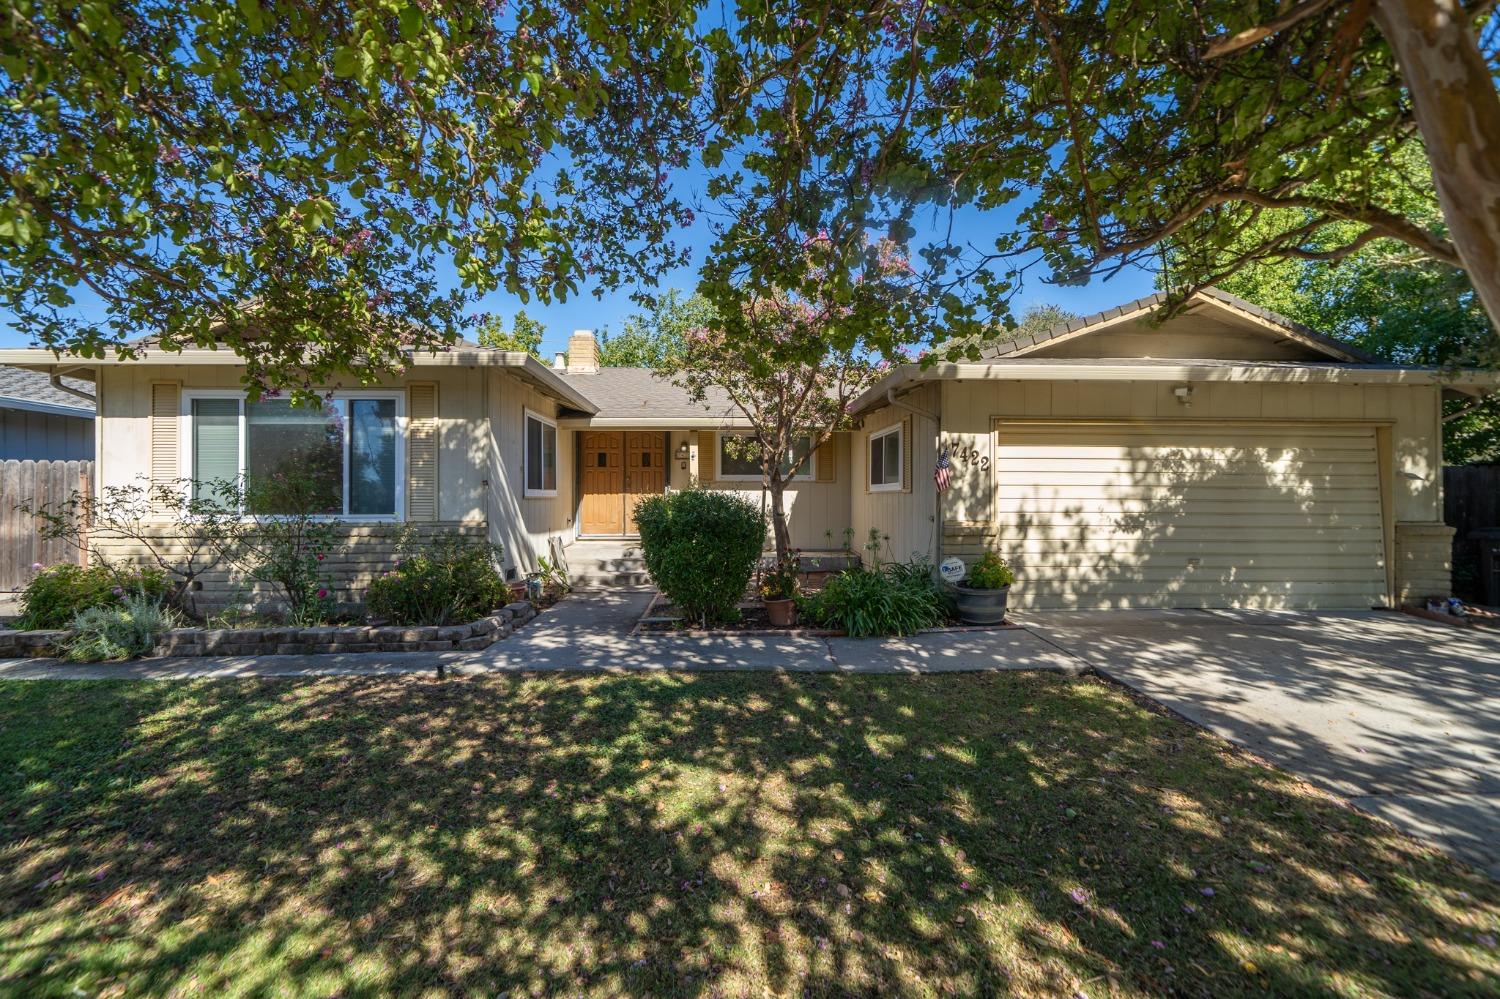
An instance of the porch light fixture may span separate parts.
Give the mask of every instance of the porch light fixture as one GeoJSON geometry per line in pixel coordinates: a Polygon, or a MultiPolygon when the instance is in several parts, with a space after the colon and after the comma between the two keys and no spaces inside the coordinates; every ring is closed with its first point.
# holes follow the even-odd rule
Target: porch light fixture
{"type": "Polygon", "coordinates": [[[1173,388],[1173,393],[1179,403],[1186,407],[1191,405],[1191,401],[1193,394],[1193,388],[1189,385],[1184,385],[1173,388]]]}
{"type": "Polygon", "coordinates": [[[675,453],[675,458],[681,463],[680,467],[685,470],[686,469],[690,454],[688,441],[684,440],[679,443],[675,453]]]}

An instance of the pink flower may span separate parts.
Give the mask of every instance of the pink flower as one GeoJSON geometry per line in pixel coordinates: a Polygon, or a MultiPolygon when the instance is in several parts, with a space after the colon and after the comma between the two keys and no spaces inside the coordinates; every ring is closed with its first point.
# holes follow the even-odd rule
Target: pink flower
{"type": "Polygon", "coordinates": [[[32,570],[41,570],[43,567],[42,563],[38,562],[34,562],[31,566],[32,570]]]}
{"type": "Polygon", "coordinates": [[[317,596],[319,599],[323,599],[327,597],[329,592],[326,588],[320,588],[317,592],[317,596]]]}
{"type": "Polygon", "coordinates": [[[324,554],[316,554],[315,557],[316,561],[320,562],[324,560],[324,554]]]}
{"type": "Polygon", "coordinates": [[[1163,941],[1154,938],[1150,943],[1153,948],[1159,950],[1164,950],[1166,945],[1163,941]]]}

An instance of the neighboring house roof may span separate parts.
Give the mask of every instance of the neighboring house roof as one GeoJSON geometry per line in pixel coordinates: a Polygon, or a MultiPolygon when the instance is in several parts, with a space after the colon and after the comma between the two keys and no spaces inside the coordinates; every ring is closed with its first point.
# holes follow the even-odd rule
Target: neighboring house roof
{"type": "MultiPolygon", "coordinates": [[[[1375,363],[1377,359],[1340,340],[1317,332],[1291,319],[1216,288],[1208,288],[1194,295],[1188,304],[1188,311],[1201,304],[1240,313],[1280,330],[1287,336],[1334,360],[1356,363],[1375,363]]],[[[1134,317],[1142,318],[1159,309],[1167,300],[1166,293],[1159,292],[1092,315],[1056,324],[1045,331],[987,345],[980,353],[983,359],[1025,356],[1052,342],[1087,334],[1100,327],[1134,317]]]]}
{"type": "Polygon", "coordinates": [[[737,426],[746,422],[722,389],[711,389],[707,399],[701,403],[693,401],[685,389],[647,367],[602,367],[595,371],[559,371],[564,380],[589,398],[599,409],[587,422],[593,426],[632,426],[636,427],[698,425],[737,426]]]}
{"type": "MultiPolygon", "coordinates": [[[[42,373],[0,364],[0,408],[23,410],[92,419],[95,415],[93,403],[59,390],[50,384],[48,376],[42,373]]],[[[62,378],[63,384],[81,391],[92,391],[91,383],[79,379],[62,378]]]]}

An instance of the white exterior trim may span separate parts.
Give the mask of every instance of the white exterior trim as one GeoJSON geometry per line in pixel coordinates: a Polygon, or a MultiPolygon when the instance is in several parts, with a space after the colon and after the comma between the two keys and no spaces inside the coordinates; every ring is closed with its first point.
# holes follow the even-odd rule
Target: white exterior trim
{"type": "MultiPolygon", "coordinates": [[[[395,512],[391,514],[365,515],[343,514],[316,518],[352,523],[388,523],[405,521],[406,449],[405,445],[408,433],[405,390],[336,390],[331,393],[333,400],[368,399],[385,399],[394,401],[396,435],[394,499],[395,512]]],[[[183,479],[184,499],[194,477],[192,446],[192,401],[196,399],[233,399],[239,401],[238,456],[239,476],[245,476],[247,454],[246,395],[241,389],[200,389],[183,387],[180,391],[179,422],[179,472],[183,479]]],[[[349,454],[350,438],[347,408],[344,412],[343,455],[341,463],[343,501],[347,509],[349,499],[349,454]]]]}
{"type": "Polygon", "coordinates": [[[905,438],[904,429],[904,419],[882,429],[869,434],[866,441],[866,485],[871,492],[900,492],[905,490],[906,484],[904,480],[905,464],[905,450],[909,445],[905,438]],[[870,480],[870,476],[873,465],[870,459],[870,455],[876,442],[893,434],[898,437],[897,478],[894,483],[876,483],[870,480]]]}
{"type": "MultiPolygon", "coordinates": [[[[534,489],[530,487],[530,478],[529,429],[526,422],[534,420],[552,429],[553,439],[554,475],[559,471],[558,449],[559,431],[557,421],[529,408],[523,407],[523,420],[521,437],[522,447],[522,485],[524,498],[554,498],[560,495],[556,483],[552,489],[534,489]]],[[[542,442],[545,449],[545,434],[542,442]]]]}

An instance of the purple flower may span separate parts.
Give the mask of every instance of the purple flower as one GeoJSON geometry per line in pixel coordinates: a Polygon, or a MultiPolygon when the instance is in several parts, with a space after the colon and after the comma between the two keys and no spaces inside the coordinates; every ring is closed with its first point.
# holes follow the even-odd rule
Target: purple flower
{"type": "Polygon", "coordinates": [[[124,591],[123,587],[119,586],[114,586],[111,591],[113,595],[117,597],[121,597],[124,595],[124,591]]]}
{"type": "Polygon", "coordinates": [[[43,568],[43,564],[39,562],[35,562],[30,566],[34,570],[40,570],[43,568]]]}
{"type": "Polygon", "coordinates": [[[327,597],[329,592],[326,588],[319,588],[316,595],[319,599],[323,599],[327,597]]]}
{"type": "Polygon", "coordinates": [[[1150,943],[1153,948],[1159,950],[1164,950],[1166,946],[1164,942],[1158,939],[1153,939],[1150,943]]]}
{"type": "Polygon", "coordinates": [[[1211,887],[1205,886],[1200,889],[1201,894],[1206,897],[1213,897],[1215,894],[1215,890],[1211,887]]]}
{"type": "Polygon", "coordinates": [[[1071,900],[1080,905],[1086,905],[1090,900],[1090,894],[1085,888],[1073,888],[1067,893],[1071,900]]]}
{"type": "Polygon", "coordinates": [[[1042,227],[1044,231],[1050,232],[1057,228],[1057,222],[1054,216],[1049,212],[1044,214],[1042,221],[1042,227]]]}

